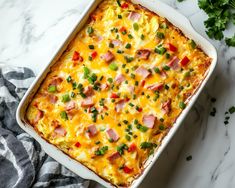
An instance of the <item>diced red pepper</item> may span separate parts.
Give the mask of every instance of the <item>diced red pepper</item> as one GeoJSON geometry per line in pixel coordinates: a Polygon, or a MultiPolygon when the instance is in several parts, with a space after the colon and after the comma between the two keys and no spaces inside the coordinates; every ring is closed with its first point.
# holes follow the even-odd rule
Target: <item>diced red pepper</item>
{"type": "Polygon", "coordinates": [[[132,172],[133,172],[133,168],[130,168],[126,166],[124,166],[123,169],[124,172],[128,174],[132,172]]]}
{"type": "Polygon", "coordinates": [[[112,93],[110,96],[110,98],[115,99],[120,97],[116,94],[116,93],[112,93]]]}
{"type": "Polygon", "coordinates": [[[129,145],[128,152],[132,152],[136,151],[137,147],[135,144],[136,143],[132,143],[130,146],[129,145]]]}
{"type": "Polygon", "coordinates": [[[128,4],[127,3],[123,3],[121,6],[121,8],[125,9],[128,8],[128,4]]]}
{"type": "Polygon", "coordinates": [[[186,56],[181,60],[180,64],[183,66],[186,66],[189,62],[190,61],[188,57],[186,56]]]}
{"type": "Polygon", "coordinates": [[[125,26],[121,27],[119,31],[122,32],[123,32],[127,31],[125,27],[123,27],[125,26]]]}
{"type": "Polygon", "coordinates": [[[139,112],[142,112],[143,109],[140,107],[136,110],[139,112]]]}
{"type": "Polygon", "coordinates": [[[141,85],[143,88],[145,84],[145,80],[142,80],[140,85],[141,85]]]}
{"type": "Polygon", "coordinates": [[[93,51],[91,55],[92,59],[95,59],[97,56],[98,55],[96,51],[94,51],[94,53],[93,51]]]}
{"type": "Polygon", "coordinates": [[[80,56],[79,52],[75,51],[74,52],[72,59],[74,61],[78,61],[83,62],[83,58],[80,56]]]}
{"type": "Polygon", "coordinates": [[[75,61],[79,60],[80,56],[79,52],[75,51],[74,52],[72,59],[74,61],[75,61]]]}
{"type": "Polygon", "coordinates": [[[170,51],[175,52],[177,51],[177,49],[173,44],[169,43],[168,42],[168,47],[170,51]]]}
{"type": "Polygon", "coordinates": [[[96,17],[93,13],[91,16],[90,14],[90,17],[92,21],[96,21],[96,17]]]}
{"type": "Polygon", "coordinates": [[[127,97],[126,97],[125,100],[125,102],[127,102],[131,99],[127,97]]]}
{"type": "Polygon", "coordinates": [[[79,148],[81,145],[79,142],[76,142],[75,146],[79,148]]]}

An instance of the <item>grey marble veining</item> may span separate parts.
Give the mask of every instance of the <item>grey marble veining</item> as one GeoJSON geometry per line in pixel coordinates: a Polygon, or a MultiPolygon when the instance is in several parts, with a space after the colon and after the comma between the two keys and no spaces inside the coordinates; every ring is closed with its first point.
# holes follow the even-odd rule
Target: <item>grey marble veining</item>
{"type": "MultiPolygon", "coordinates": [[[[203,188],[235,188],[235,115],[231,115],[228,126],[224,124],[225,116],[225,112],[230,107],[235,104],[235,48],[229,48],[222,42],[210,40],[216,47],[218,51],[218,64],[212,77],[182,125],[154,166],[148,176],[141,185],[141,188],[203,188]],[[214,106],[217,111],[215,118],[209,115],[214,106]],[[215,97],[217,100],[214,104],[210,101],[211,97],[215,97]],[[185,158],[192,155],[192,160],[188,161],[185,158]]],[[[80,17],[82,12],[91,0],[82,1],[74,0],[43,0],[39,1],[31,0],[0,0],[0,62],[2,63],[20,66],[25,66],[33,69],[37,75],[51,58],[69,34],[77,22],[80,17]]],[[[177,0],[162,0],[170,5],[186,16],[191,22],[195,29],[202,35],[207,38],[203,22],[207,18],[204,12],[199,9],[197,5],[197,0],[186,0],[180,4],[177,0]]],[[[235,30],[235,26],[231,26],[230,30],[225,33],[231,37],[235,30]]]]}

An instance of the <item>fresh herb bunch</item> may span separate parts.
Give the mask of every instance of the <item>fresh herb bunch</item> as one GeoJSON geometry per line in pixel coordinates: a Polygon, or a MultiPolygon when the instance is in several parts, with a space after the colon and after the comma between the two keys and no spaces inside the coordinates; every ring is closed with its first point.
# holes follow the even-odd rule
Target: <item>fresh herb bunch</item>
{"type": "MultiPolygon", "coordinates": [[[[233,12],[235,9],[235,0],[199,0],[198,2],[199,8],[203,9],[207,14],[209,17],[204,23],[204,24],[207,29],[206,33],[210,38],[218,40],[222,40],[224,37],[223,31],[227,28],[227,26],[231,21],[235,26],[235,13],[233,12]]],[[[226,38],[225,40],[227,45],[235,47],[235,33],[234,36],[230,38],[226,38]]]]}

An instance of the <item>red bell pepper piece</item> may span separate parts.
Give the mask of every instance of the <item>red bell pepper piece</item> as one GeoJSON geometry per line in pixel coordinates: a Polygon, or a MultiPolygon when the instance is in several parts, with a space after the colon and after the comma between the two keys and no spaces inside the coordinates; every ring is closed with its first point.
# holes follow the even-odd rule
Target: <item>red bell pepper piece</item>
{"type": "Polygon", "coordinates": [[[94,51],[94,53],[93,51],[91,55],[92,59],[95,59],[97,56],[98,55],[96,51],[94,51]]]}
{"type": "Polygon", "coordinates": [[[112,93],[110,96],[110,98],[115,99],[120,97],[116,94],[116,93],[112,93]]]}
{"type": "Polygon", "coordinates": [[[75,146],[79,148],[81,145],[79,142],[76,142],[75,146]]]}
{"type": "Polygon", "coordinates": [[[137,147],[135,144],[136,143],[132,143],[128,149],[128,152],[132,152],[136,151],[137,147]]]}
{"type": "Polygon", "coordinates": [[[128,174],[132,172],[133,172],[133,168],[130,168],[126,166],[124,166],[123,169],[124,172],[128,174]]]}
{"type": "Polygon", "coordinates": [[[190,61],[188,57],[186,56],[181,60],[180,64],[183,66],[186,66],[189,62],[190,61]]]}
{"type": "Polygon", "coordinates": [[[121,8],[125,9],[128,8],[128,4],[127,3],[123,3],[121,6],[121,8]]]}
{"type": "Polygon", "coordinates": [[[177,49],[173,44],[169,43],[168,42],[168,47],[170,51],[175,52],[177,51],[177,49]]]}

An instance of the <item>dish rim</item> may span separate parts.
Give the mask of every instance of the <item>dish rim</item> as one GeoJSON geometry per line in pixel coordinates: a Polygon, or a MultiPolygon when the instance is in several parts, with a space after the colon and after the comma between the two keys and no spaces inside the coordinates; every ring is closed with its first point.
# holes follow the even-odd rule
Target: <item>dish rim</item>
{"type": "MultiPolygon", "coordinates": [[[[45,140],[34,130],[32,126],[28,124],[25,120],[25,111],[29,103],[36,92],[49,71],[51,66],[55,63],[62,54],[67,47],[71,40],[72,41],[76,34],[85,25],[88,18],[90,14],[103,0],[92,0],[82,14],[80,18],[75,26],[69,35],[67,36],[65,41],[53,56],[44,69],[39,73],[34,81],[30,87],[25,94],[19,105],[17,109],[16,116],[17,121],[21,128],[39,142],[42,148],[47,154],[72,171],[83,178],[93,180],[109,188],[114,187],[110,182],[108,182],[91,170],[81,163],[70,157],[64,153],[55,146],[51,144],[45,140]]],[[[162,17],[164,17],[172,24],[176,27],[180,29],[185,36],[194,40],[209,57],[212,58],[211,64],[208,71],[200,85],[198,86],[197,90],[190,99],[186,107],[179,116],[174,124],[162,141],[161,144],[155,153],[148,159],[145,167],[142,172],[132,183],[129,187],[134,188],[138,187],[148,173],[167,145],[182,123],[182,122],[192,107],[195,102],[211,76],[216,66],[217,60],[217,54],[216,50],[212,44],[198,33],[195,30],[188,19],[183,15],[168,5],[158,0],[132,0],[133,3],[139,4],[144,7],[162,17]]]]}

